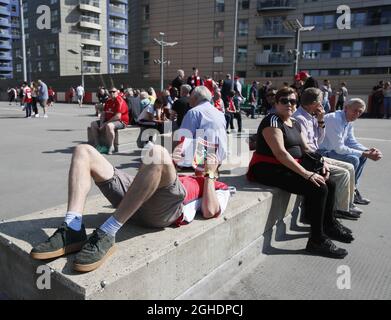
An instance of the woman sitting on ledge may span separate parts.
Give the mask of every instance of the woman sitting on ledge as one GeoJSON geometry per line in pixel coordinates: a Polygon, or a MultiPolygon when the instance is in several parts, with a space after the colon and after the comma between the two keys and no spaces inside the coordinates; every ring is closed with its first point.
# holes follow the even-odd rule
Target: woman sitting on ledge
{"type": "Polygon", "coordinates": [[[323,175],[307,170],[300,164],[305,153],[308,149],[302,138],[299,125],[291,117],[296,109],[297,101],[296,92],[291,88],[283,88],[276,93],[276,113],[268,115],[261,123],[258,130],[256,151],[250,164],[248,175],[249,179],[268,186],[276,187],[291,193],[304,196],[306,213],[311,225],[311,234],[306,248],[307,252],[318,255],[342,259],[347,255],[347,251],[336,247],[331,240],[332,239],[344,242],[351,242],[353,238],[350,230],[341,225],[334,217],[335,193],[335,184],[329,180],[329,171],[327,166],[323,167],[323,175]]]}

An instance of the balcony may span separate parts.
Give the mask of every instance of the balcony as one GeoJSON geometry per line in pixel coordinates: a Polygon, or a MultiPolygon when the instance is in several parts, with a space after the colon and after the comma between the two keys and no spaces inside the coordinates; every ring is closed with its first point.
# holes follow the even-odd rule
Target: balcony
{"type": "Polygon", "coordinates": [[[85,16],[81,15],[83,16],[80,16],[80,20],[79,21],[80,27],[85,28],[86,28],[97,30],[102,30],[102,26],[100,24],[100,19],[95,17],[85,16]]]}
{"type": "Polygon", "coordinates": [[[128,15],[126,5],[115,5],[111,3],[110,2],[109,9],[109,14],[110,16],[114,16],[123,18],[127,19],[128,17],[128,15]]]}
{"type": "Polygon", "coordinates": [[[10,39],[11,37],[10,31],[5,29],[0,29],[0,38],[3,38],[10,39]]]}
{"type": "Polygon", "coordinates": [[[8,52],[0,52],[0,60],[2,61],[7,60],[5,61],[10,61],[12,60],[12,56],[10,51],[6,51],[8,52]]]}
{"type": "Polygon", "coordinates": [[[99,75],[100,71],[100,67],[94,67],[86,66],[83,68],[85,73],[90,73],[94,74],[98,73],[99,75]]]}
{"type": "Polygon", "coordinates": [[[257,10],[260,11],[268,11],[287,10],[296,10],[297,4],[297,0],[259,0],[257,4],[257,10]]]}
{"type": "Polygon", "coordinates": [[[0,5],[0,15],[3,16],[9,17],[11,14],[11,12],[5,7],[1,7],[0,5]]]}
{"type": "Polygon", "coordinates": [[[8,41],[0,40],[0,49],[12,49],[12,46],[10,41],[8,41]]]}
{"type": "Polygon", "coordinates": [[[79,5],[79,10],[81,11],[88,12],[92,12],[101,14],[102,12],[99,1],[95,0],[80,0],[79,5]]]}
{"type": "Polygon", "coordinates": [[[0,72],[4,72],[6,73],[11,72],[13,71],[13,67],[11,63],[0,63],[0,72]]]}
{"type": "Polygon", "coordinates": [[[292,38],[296,35],[294,33],[286,30],[283,26],[279,26],[271,28],[263,26],[258,26],[256,30],[256,37],[257,39],[276,38],[292,38]]]}
{"type": "Polygon", "coordinates": [[[108,38],[110,39],[110,44],[116,46],[126,46],[127,44],[127,43],[126,39],[122,38],[112,37],[108,38]]]}
{"type": "Polygon", "coordinates": [[[109,27],[112,31],[113,29],[117,32],[123,33],[127,33],[127,23],[126,25],[125,20],[119,20],[122,22],[111,20],[109,20],[109,27]]]}
{"type": "Polygon", "coordinates": [[[258,66],[276,65],[279,66],[291,65],[293,62],[293,57],[287,54],[288,53],[279,52],[273,53],[267,52],[263,52],[265,53],[261,53],[257,54],[256,59],[255,65],[258,66]]]}
{"type": "Polygon", "coordinates": [[[312,50],[306,51],[303,52],[303,59],[308,61],[313,60],[335,59],[352,58],[372,57],[387,56],[391,56],[391,48],[387,48],[379,49],[374,48],[372,49],[354,50],[332,51],[326,51],[320,52],[312,50]]]}
{"type": "Polygon", "coordinates": [[[123,61],[127,62],[128,56],[125,54],[110,54],[110,59],[113,60],[119,61],[123,61]]]}
{"type": "Polygon", "coordinates": [[[9,27],[11,26],[10,20],[6,18],[0,18],[0,26],[9,27]]]}

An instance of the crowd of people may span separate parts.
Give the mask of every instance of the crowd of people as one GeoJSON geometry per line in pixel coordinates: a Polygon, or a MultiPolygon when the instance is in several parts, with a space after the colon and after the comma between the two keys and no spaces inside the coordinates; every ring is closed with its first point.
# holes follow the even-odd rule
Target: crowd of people
{"type": "Polygon", "coordinates": [[[52,87],[48,87],[41,79],[36,82],[32,81],[29,85],[25,80],[20,87],[12,87],[7,89],[9,105],[11,106],[14,102],[16,107],[20,103],[22,110],[26,112],[25,118],[39,118],[40,116],[38,108],[38,104],[42,109],[44,118],[48,118],[48,108],[53,107],[54,105],[56,93],[54,91],[52,87]]]}
{"type": "Polygon", "coordinates": [[[353,124],[365,111],[366,103],[358,98],[349,98],[346,84],[342,83],[338,91],[341,101],[341,107],[333,113],[330,107],[331,84],[326,80],[320,88],[317,81],[307,73],[303,72],[297,75],[293,85],[286,84],[278,89],[274,89],[270,81],[258,89],[258,83],[254,82],[247,97],[243,97],[238,79],[227,73],[225,81],[215,82],[209,76],[201,78],[196,67],[186,80],[184,70],[179,70],[169,89],[157,95],[153,88],[146,90],[99,87],[97,94],[99,102],[96,107],[96,113],[101,119],[92,123],[93,138],[92,145],[80,145],[75,149],[70,168],[68,209],[63,225],[46,241],[34,247],[31,252],[32,258],[40,260],[52,259],[77,251],[73,269],[80,272],[88,272],[96,269],[115,251],[115,235],[129,219],[152,228],[177,227],[191,223],[198,211],[206,219],[218,218],[227,209],[233,188],[219,181],[219,167],[228,156],[228,135],[235,119],[241,132],[241,106],[244,99],[248,99],[251,107],[246,112],[249,117],[254,117],[256,108],[261,106],[266,114],[259,126],[257,133],[254,137],[254,153],[248,169],[247,178],[251,181],[264,185],[275,187],[303,196],[302,217],[312,227],[305,250],[311,254],[341,259],[348,254],[347,250],[337,247],[333,241],[348,243],[354,241],[353,231],[343,225],[340,219],[358,220],[363,211],[358,205],[367,205],[371,202],[360,194],[359,185],[367,160],[379,161],[383,156],[380,150],[360,144],[354,135],[353,124]],[[164,122],[171,122],[178,143],[171,154],[164,148],[150,142],[138,173],[135,177],[113,167],[100,153],[112,153],[115,130],[120,130],[131,124],[162,131],[164,122]],[[91,178],[116,210],[88,239],[83,222],[83,211],[87,195],[91,187],[91,178]],[[185,168],[192,170],[193,176],[183,176],[179,173],[185,168]],[[101,145],[100,135],[104,137],[105,145],[101,145]],[[203,150],[198,153],[199,144],[203,150]]]}

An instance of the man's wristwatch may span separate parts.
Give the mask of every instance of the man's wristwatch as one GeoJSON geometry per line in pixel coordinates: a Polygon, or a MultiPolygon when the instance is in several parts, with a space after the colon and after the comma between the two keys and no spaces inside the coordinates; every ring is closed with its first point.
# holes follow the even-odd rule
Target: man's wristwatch
{"type": "Polygon", "coordinates": [[[205,173],[204,177],[212,180],[217,180],[217,175],[213,172],[208,172],[206,173],[205,173]]]}

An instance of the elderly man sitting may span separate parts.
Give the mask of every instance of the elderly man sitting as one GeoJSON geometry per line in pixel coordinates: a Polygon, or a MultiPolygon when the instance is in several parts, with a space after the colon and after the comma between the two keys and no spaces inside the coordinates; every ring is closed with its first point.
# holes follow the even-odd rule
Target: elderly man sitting
{"type": "MultiPolygon", "coordinates": [[[[297,120],[301,127],[301,131],[304,138],[312,152],[316,152],[323,141],[328,128],[325,125],[324,119],[325,111],[322,105],[323,94],[321,90],[316,88],[308,88],[302,93],[301,100],[301,105],[294,114],[293,117],[297,120]]],[[[330,179],[336,183],[338,191],[335,196],[336,204],[336,217],[354,220],[359,218],[359,214],[363,212],[353,204],[353,199],[355,182],[354,180],[355,174],[353,165],[345,162],[329,158],[325,158],[330,170],[330,179]]]]}
{"type": "MultiPolygon", "coordinates": [[[[212,103],[212,96],[208,88],[204,86],[198,86],[193,91],[190,98],[189,103],[192,109],[188,111],[184,118],[180,129],[175,132],[174,140],[179,141],[185,137],[194,141],[198,139],[203,139],[210,145],[217,147],[217,156],[220,163],[227,157],[227,145],[226,122],[224,114],[215,108],[212,103]]],[[[191,163],[188,162],[189,158],[188,155],[193,156],[195,150],[189,150],[185,156],[187,160],[181,165],[184,167],[191,167],[191,163]]]]}
{"type": "Polygon", "coordinates": [[[374,161],[379,161],[382,157],[382,153],[377,148],[368,148],[359,143],[354,135],[353,124],[364,112],[366,108],[365,102],[361,99],[356,98],[354,99],[350,99],[345,105],[344,109],[327,115],[325,117],[325,124],[327,128],[326,134],[323,142],[320,146],[320,153],[325,156],[338,160],[350,163],[354,166],[355,172],[355,188],[354,203],[359,204],[366,205],[370,203],[370,200],[363,198],[357,188],[359,183],[360,178],[368,158],[374,161]]]}
{"type": "Polygon", "coordinates": [[[96,148],[99,152],[104,153],[112,154],[114,150],[115,131],[126,128],[129,123],[128,107],[126,102],[123,98],[119,96],[118,90],[114,87],[109,90],[110,97],[104,105],[104,109],[102,113],[99,121],[92,122],[91,125],[92,141],[90,141],[96,148]],[[105,143],[103,146],[100,144],[101,134],[103,139],[105,143]]]}

